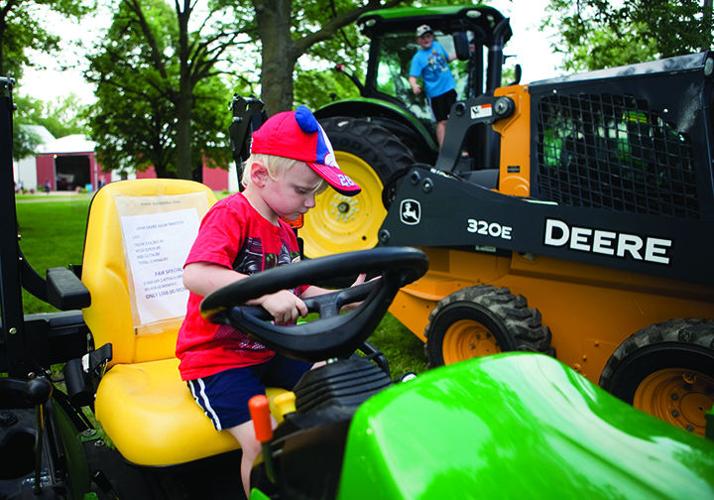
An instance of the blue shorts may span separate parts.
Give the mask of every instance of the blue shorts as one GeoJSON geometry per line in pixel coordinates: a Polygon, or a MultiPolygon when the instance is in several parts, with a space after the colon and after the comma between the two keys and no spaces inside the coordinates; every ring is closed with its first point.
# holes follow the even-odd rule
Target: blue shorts
{"type": "Polygon", "coordinates": [[[312,365],[306,362],[294,360],[277,354],[266,363],[247,367],[231,369],[207,377],[186,381],[194,398],[210,419],[217,430],[228,429],[246,422],[250,420],[248,401],[252,396],[265,393],[266,386],[279,387],[290,390],[295,386],[305,372],[309,371],[312,365]]]}

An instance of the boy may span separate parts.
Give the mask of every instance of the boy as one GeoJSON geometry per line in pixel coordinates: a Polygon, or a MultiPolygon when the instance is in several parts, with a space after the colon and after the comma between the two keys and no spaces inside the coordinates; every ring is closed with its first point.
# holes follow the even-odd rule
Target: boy
{"type": "MultiPolygon", "coordinates": [[[[308,363],[285,358],[229,326],[209,323],[200,316],[199,305],[203,297],[228,284],[269,268],[300,260],[295,234],[283,219],[294,219],[314,207],[316,194],[327,185],[348,196],[358,194],[361,189],[337,167],[330,142],[312,114],[306,107],[301,106],[294,112],[285,112],[274,115],[253,134],[250,158],[246,162],[242,180],[245,190],[219,201],[206,214],[184,268],[184,284],[190,292],[186,317],[178,333],[177,351],[182,379],[186,380],[195,399],[218,430],[226,430],[238,440],[242,448],[241,479],[248,498],[250,473],[254,461],[260,451],[251,423],[247,403],[253,395],[264,394],[266,385],[291,389],[310,367],[308,363]]],[[[266,309],[278,324],[287,324],[308,313],[302,298],[330,292],[313,285],[263,296],[251,302],[266,309]]]]}
{"type": "Polygon", "coordinates": [[[409,82],[415,95],[420,94],[422,90],[417,82],[417,78],[421,77],[436,120],[436,134],[439,145],[443,143],[448,115],[452,106],[456,100],[455,81],[448,65],[449,61],[453,60],[439,42],[435,40],[431,27],[425,24],[418,27],[416,31],[417,42],[420,47],[412,58],[409,73],[409,82]]]}

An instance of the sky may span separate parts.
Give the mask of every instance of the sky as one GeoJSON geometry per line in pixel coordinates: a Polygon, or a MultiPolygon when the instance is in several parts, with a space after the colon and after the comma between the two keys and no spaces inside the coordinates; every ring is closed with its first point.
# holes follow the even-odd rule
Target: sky
{"type": "MultiPolygon", "coordinates": [[[[62,50],[52,56],[36,52],[32,53],[33,60],[39,63],[39,68],[26,69],[21,85],[16,89],[20,94],[27,95],[46,101],[53,101],[61,97],[74,93],[82,103],[90,103],[94,101],[92,86],[85,82],[82,76],[84,47],[89,48],[111,21],[110,12],[100,9],[93,15],[85,17],[79,25],[51,12],[43,13],[50,31],[62,37],[62,50]]],[[[540,32],[538,28],[542,22],[548,0],[495,0],[485,3],[500,10],[504,15],[510,17],[513,36],[504,49],[504,53],[515,56],[523,70],[522,83],[556,76],[564,72],[559,69],[560,57],[554,54],[550,46],[550,34],[540,32]]]]}

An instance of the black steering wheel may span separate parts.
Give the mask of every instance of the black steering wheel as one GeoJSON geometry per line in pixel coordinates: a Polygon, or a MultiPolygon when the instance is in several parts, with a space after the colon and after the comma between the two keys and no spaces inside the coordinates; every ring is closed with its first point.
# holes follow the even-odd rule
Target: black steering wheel
{"type": "Polygon", "coordinates": [[[250,335],[277,352],[291,357],[308,361],[316,361],[337,357],[346,357],[353,353],[373,331],[387,310],[399,288],[422,277],[428,268],[428,259],[422,251],[408,247],[384,247],[334,255],[277,267],[254,275],[224,287],[205,297],[201,304],[201,315],[213,322],[227,324],[250,335]],[[330,278],[354,275],[362,272],[379,274],[379,278],[360,285],[304,300],[309,311],[319,313],[319,318],[301,325],[274,325],[271,317],[262,307],[241,305],[248,301],[267,294],[330,278]],[[339,314],[341,306],[362,301],[356,308],[345,314],[339,314]]]}

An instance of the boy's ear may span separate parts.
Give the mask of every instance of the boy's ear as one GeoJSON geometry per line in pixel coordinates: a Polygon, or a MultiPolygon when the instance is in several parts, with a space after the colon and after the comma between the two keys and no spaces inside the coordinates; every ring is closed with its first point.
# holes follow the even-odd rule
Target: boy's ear
{"type": "Polygon", "coordinates": [[[254,161],[250,166],[250,175],[252,184],[262,188],[266,185],[269,173],[266,167],[260,162],[254,161]]]}

